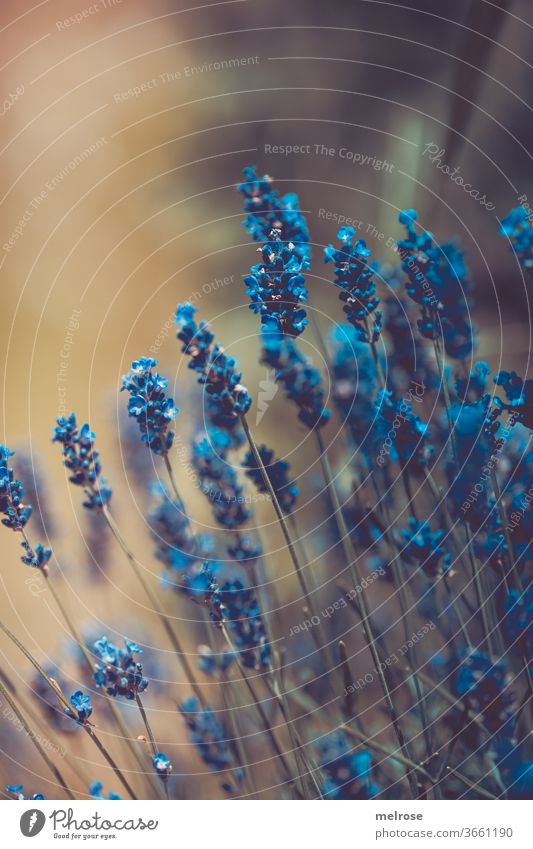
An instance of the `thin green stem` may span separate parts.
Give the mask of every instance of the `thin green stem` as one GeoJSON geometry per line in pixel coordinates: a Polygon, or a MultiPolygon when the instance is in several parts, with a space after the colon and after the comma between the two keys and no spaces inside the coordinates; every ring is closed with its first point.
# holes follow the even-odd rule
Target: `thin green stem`
{"type": "Polygon", "coordinates": [[[65,781],[60,771],[48,756],[38,739],[37,735],[30,726],[16,703],[2,682],[0,680],[0,692],[3,696],[27,734],[48,768],[65,791],[69,799],[75,800],[75,797],[65,781]]]}
{"type": "Polygon", "coordinates": [[[92,727],[86,723],[80,723],[88,735],[95,744],[100,752],[114,772],[116,776],[127,792],[131,799],[138,800],[138,798],[132,789],[129,783],[116,763],[110,754],[97,736],[92,727]]]}
{"type": "MultiPolygon", "coordinates": [[[[45,671],[33,656],[10,630],[0,620],[0,628],[25,656],[40,674],[55,694],[63,707],[67,709],[70,716],[73,710],[60,687],[45,671]]],[[[113,768],[119,779],[133,799],[137,799],[119,768],[115,763],[103,745],[96,736],[88,724],[79,722],[95,743],[108,762],[113,768]]]]}
{"type": "Polygon", "coordinates": [[[184,650],[175,632],[161,606],[157,597],[144,576],[142,567],[137,559],[130,549],[122,536],[118,527],[106,506],[104,506],[102,513],[113,535],[125,554],[137,578],[157,615],[178,658],[182,665],[191,688],[201,704],[205,704],[202,692],[197,682],[184,650]]]}
{"type": "Polygon", "coordinates": [[[251,432],[245,415],[242,413],[241,418],[242,425],[256,464],[261,474],[273,505],[297,576],[305,599],[311,613],[315,616],[314,607],[309,592],[301,565],[293,542],[291,537],[287,523],[271,481],[251,432]]]}
{"type": "MultiPolygon", "coordinates": [[[[371,655],[384,696],[390,719],[401,749],[409,758],[409,751],[407,745],[384,673],[385,666],[381,659],[380,652],[373,630],[364,588],[358,594],[359,605],[354,603],[360,615],[365,639],[371,655]]],[[[320,430],[315,430],[324,475],[328,492],[334,508],[335,516],[346,558],[350,568],[355,588],[362,587],[362,580],[357,563],[357,557],[345,522],[340,503],[333,480],[332,471],[320,430]]],[[[415,799],[418,795],[418,788],[416,782],[411,774],[407,773],[408,784],[415,799]]]]}

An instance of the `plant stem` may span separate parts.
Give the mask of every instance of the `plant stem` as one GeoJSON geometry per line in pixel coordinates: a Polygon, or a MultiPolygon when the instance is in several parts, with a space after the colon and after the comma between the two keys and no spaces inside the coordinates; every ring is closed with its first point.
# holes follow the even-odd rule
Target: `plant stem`
{"type": "MultiPolygon", "coordinates": [[[[467,521],[464,522],[467,541],[467,550],[471,568],[477,603],[480,611],[485,643],[489,652],[492,652],[490,629],[487,614],[486,601],[481,578],[473,550],[470,529],[467,521]]],[[[446,414],[450,433],[450,437],[457,475],[460,474],[461,469],[455,431],[451,414],[451,403],[439,341],[434,337],[434,348],[443,395],[446,414]]]]}
{"type": "MultiPolygon", "coordinates": [[[[409,751],[399,722],[399,718],[384,673],[384,665],[381,660],[379,649],[374,635],[364,589],[358,594],[360,603],[355,605],[361,619],[364,635],[383,691],[388,712],[401,749],[409,758],[409,751]]],[[[316,429],[315,431],[324,475],[330,498],[332,502],[338,527],[346,557],[350,568],[355,587],[362,587],[362,581],[357,564],[357,557],[344,518],[339,500],[333,480],[332,472],[320,431],[316,429]]],[[[407,778],[414,798],[418,797],[418,788],[413,776],[407,773],[407,778]]]]}
{"type": "MultiPolygon", "coordinates": [[[[81,652],[92,680],[95,670],[89,653],[70,617],[55,587],[53,581],[46,575],[47,584],[56,603],[74,640],[77,644],[81,652]]],[[[135,760],[144,775],[146,767],[130,737],[128,730],[120,713],[112,697],[105,693],[101,693],[106,700],[112,714],[113,718],[126,745],[135,759],[135,760]]]]}
{"type": "Polygon", "coordinates": [[[161,606],[154,592],[145,578],[140,564],[130,549],[122,536],[118,527],[106,506],[101,510],[113,535],[125,554],[137,578],[149,600],[154,610],[157,614],[171,644],[182,665],[191,688],[202,705],[205,703],[202,693],[185,653],[175,632],[161,606]]]}
{"type": "MultiPolygon", "coordinates": [[[[70,716],[72,713],[72,708],[58,684],[45,671],[35,658],[5,625],[1,620],[0,623],[0,628],[25,656],[40,674],[55,694],[63,707],[67,709],[70,716]]],[[[91,727],[86,723],[80,723],[95,743],[108,762],[113,768],[119,779],[133,799],[137,799],[119,768],[115,763],[103,745],[93,732],[91,727]]]]}
{"type": "Polygon", "coordinates": [[[6,700],[15,715],[28,735],[38,752],[48,768],[65,791],[69,799],[75,800],[75,797],[67,785],[61,773],[48,756],[38,739],[36,734],[29,725],[20,709],[2,682],[0,680],[0,692],[6,700]]]}
{"type": "Polygon", "coordinates": [[[86,723],[80,723],[84,729],[115,773],[118,779],[133,800],[138,800],[138,799],[127,780],[107,750],[96,735],[92,727],[86,723]]]}
{"type": "Polygon", "coordinates": [[[275,510],[286,543],[291,557],[292,562],[308,607],[312,614],[316,616],[299,559],[289,531],[287,523],[271,481],[251,432],[245,414],[241,415],[241,422],[256,464],[259,469],[275,510]]]}

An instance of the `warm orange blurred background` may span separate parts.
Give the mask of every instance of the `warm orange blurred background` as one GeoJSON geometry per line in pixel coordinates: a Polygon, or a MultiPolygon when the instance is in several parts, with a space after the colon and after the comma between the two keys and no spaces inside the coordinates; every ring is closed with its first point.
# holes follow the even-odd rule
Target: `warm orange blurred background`
{"type": "MultiPolygon", "coordinates": [[[[395,260],[387,241],[401,236],[397,210],[416,205],[423,223],[439,239],[457,235],[465,246],[477,288],[474,320],[481,327],[479,357],[525,370],[529,347],[529,306],[523,280],[496,224],[531,186],[530,158],[526,151],[532,132],[521,73],[530,49],[530,26],[519,19],[532,14],[528,0],[512,3],[514,16],[492,32],[502,47],[470,31],[465,2],[417,2],[412,12],[398,3],[235,0],[194,6],[170,0],[44,0],[3,0],[0,16],[3,115],[0,179],[2,201],[0,347],[3,379],[0,441],[30,454],[44,478],[43,496],[54,523],[53,544],[67,605],[82,627],[119,631],[137,618],[156,648],[159,627],[135,585],[130,586],[120,552],[114,552],[108,578],[96,580],[88,568],[87,527],[78,492],[69,487],[49,433],[63,404],[96,430],[106,475],[114,483],[116,515],[149,569],[157,575],[143,521],[144,497],[135,490],[118,443],[126,399],[116,393],[131,360],[156,348],[161,370],[170,378],[178,406],[188,410],[200,393],[181,359],[172,329],[158,344],[178,301],[200,292],[197,305],[241,363],[253,395],[265,373],[257,364],[257,321],[247,307],[241,278],[257,255],[242,225],[241,199],[233,188],[244,166],[253,163],[274,177],[281,191],[298,191],[317,249],[309,285],[324,326],[339,306],[325,285],[319,247],[335,237],[335,227],[319,210],[349,215],[377,228],[382,239],[362,230],[378,260],[395,260]],[[453,164],[496,205],[492,215],[445,178],[422,153],[429,142],[445,148],[453,164]],[[390,171],[355,164],[338,153],[343,148],[392,163],[390,171]],[[457,87],[475,102],[466,118],[448,89],[457,87]],[[265,151],[265,145],[304,145],[311,151],[286,155],[265,151]],[[446,128],[453,115],[462,127],[459,136],[446,128]],[[335,155],[315,154],[315,144],[336,150],[335,155]],[[475,65],[484,62],[485,72],[474,71],[466,57],[475,65]]],[[[46,595],[31,595],[14,536],[6,530],[1,534],[3,618],[42,658],[55,657],[67,635],[46,595]]],[[[282,450],[292,446],[297,425],[280,411],[264,423],[262,437],[275,433],[282,450]]],[[[18,745],[12,744],[0,770],[3,785],[15,772],[31,786],[44,783],[13,764],[18,745]]],[[[185,740],[172,698],[164,696],[169,737],[185,740]]],[[[202,523],[202,498],[181,479],[194,520],[202,523]]],[[[12,677],[29,670],[2,641],[1,649],[12,677]]],[[[181,415],[176,425],[185,440],[195,427],[195,416],[181,415]]],[[[257,505],[261,521],[272,521],[267,507],[257,505]]],[[[162,658],[163,673],[175,678],[175,670],[162,658]]],[[[202,793],[202,778],[184,793],[202,793]]]]}

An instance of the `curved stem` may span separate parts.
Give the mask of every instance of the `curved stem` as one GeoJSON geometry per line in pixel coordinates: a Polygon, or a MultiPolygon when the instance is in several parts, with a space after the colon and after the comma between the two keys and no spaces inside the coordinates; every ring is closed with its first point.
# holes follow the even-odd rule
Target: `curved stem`
{"type": "MultiPolygon", "coordinates": [[[[401,749],[406,757],[410,757],[406,741],[400,724],[399,719],[384,672],[385,664],[381,661],[380,651],[374,634],[364,589],[358,593],[359,603],[353,602],[361,618],[365,639],[371,655],[384,696],[390,719],[401,749]]],[[[315,431],[326,484],[333,506],[341,540],[350,569],[355,587],[362,587],[362,579],[358,569],[356,552],[353,547],[333,480],[332,471],[320,431],[315,431]]],[[[414,798],[418,798],[418,789],[415,778],[407,772],[409,785],[414,798]]]]}
{"type": "Polygon", "coordinates": [[[43,760],[56,779],[65,791],[69,799],[74,800],[76,798],[67,785],[61,773],[48,756],[38,739],[36,734],[29,725],[21,711],[2,682],[0,680],[0,692],[6,700],[10,707],[34,745],[43,760]]]}
{"type": "Polygon", "coordinates": [[[103,507],[102,513],[113,535],[128,559],[138,580],[159,618],[172,646],[182,665],[190,685],[201,704],[205,704],[203,696],[187,658],[184,650],[157,597],[144,576],[141,565],[127,545],[107,507],[103,507]]]}

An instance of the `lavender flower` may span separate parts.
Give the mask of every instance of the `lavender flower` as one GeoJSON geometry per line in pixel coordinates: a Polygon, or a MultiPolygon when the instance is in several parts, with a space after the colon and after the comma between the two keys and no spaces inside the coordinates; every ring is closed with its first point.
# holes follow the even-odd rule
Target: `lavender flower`
{"type": "Polygon", "coordinates": [[[531,272],[533,268],[533,229],[531,225],[529,214],[524,207],[521,206],[510,211],[506,218],[503,219],[501,227],[501,234],[509,239],[512,247],[517,256],[520,263],[526,271],[531,272]]]}
{"type": "Polygon", "coordinates": [[[245,168],[243,172],[245,179],[237,188],[244,198],[244,207],[248,215],[243,224],[256,242],[265,242],[273,229],[280,231],[281,241],[285,244],[293,243],[296,254],[303,260],[309,258],[311,253],[310,238],[306,221],[300,210],[298,196],[292,192],[280,198],[278,192],[272,188],[272,178],[266,175],[261,178],[257,176],[256,166],[245,168]]]}
{"type": "Polygon", "coordinates": [[[507,399],[507,403],[496,397],[494,400],[498,408],[510,412],[516,421],[533,430],[533,379],[524,380],[514,372],[501,371],[494,379],[495,383],[503,388],[507,399]]]}
{"type": "Polygon", "coordinates": [[[107,693],[112,696],[122,696],[129,700],[133,700],[136,695],[145,691],[148,686],[148,680],[142,676],[143,665],[135,661],[133,654],[143,653],[135,643],[125,640],[125,649],[119,648],[110,643],[104,635],[102,638],[94,643],[94,651],[103,663],[96,666],[96,671],[94,677],[98,687],[104,686],[107,693]]]}
{"type": "Polygon", "coordinates": [[[298,417],[303,424],[310,429],[324,427],[330,418],[330,412],[325,406],[324,391],[321,374],[312,364],[298,349],[293,339],[269,330],[262,333],[263,345],[262,363],[275,369],[277,382],[281,383],[288,398],[294,402],[298,408],[298,417]]]}
{"type": "Polygon", "coordinates": [[[381,300],[377,297],[373,271],[368,261],[372,253],[361,238],[354,243],[355,231],[354,227],[341,227],[337,234],[341,244],[337,250],[330,244],[325,250],[325,263],[333,262],[335,267],[335,285],[341,289],[340,299],[345,304],[343,308],[348,320],[356,329],[360,341],[374,343],[379,339],[382,327],[381,312],[375,311],[381,300]],[[372,316],[373,325],[369,330],[368,320],[372,316]]]}
{"type": "Polygon", "coordinates": [[[209,498],[214,516],[218,524],[225,528],[232,530],[239,528],[247,522],[251,515],[250,511],[247,507],[244,492],[237,479],[235,471],[228,463],[216,450],[217,433],[214,429],[210,429],[209,434],[201,434],[196,437],[192,445],[193,452],[192,459],[194,467],[200,480],[202,491],[209,498]],[[214,436],[215,444],[211,441],[210,436],[214,436]]]}
{"type": "Polygon", "coordinates": [[[219,343],[213,344],[214,338],[205,321],[197,325],[194,316],[197,310],[189,303],[178,305],[176,313],[177,337],[183,344],[182,351],[192,358],[188,366],[200,374],[199,383],[205,386],[210,402],[218,413],[232,421],[237,420],[249,410],[252,402],[251,396],[241,382],[242,373],[236,371],[237,361],[227,355],[219,343]]]}
{"type": "Polygon", "coordinates": [[[409,518],[409,528],[401,531],[401,537],[405,542],[401,555],[409,562],[421,568],[426,576],[433,578],[439,577],[449,569],[451,559],[450,555],[441,544],[446,534],[443,530],[432,531],[428,522],[419,522],[413,518],[409,518]]]}
{"type": "Polygon", "coordinates": [[[52,442],[57,442],[61,444],[65,467],[71,472],[69,480],[73,484],[84,488],[87,499],[83,506],[92,510],[100,510],[109,503],[113,490],[107,486],[104,478],[100,479],[101,471],[101,465],[99,459],[99,452],[94,448],[95,436],[87,423],[78,429],[75,413],[71,413],[68,418],[61,417],[57,419],[57,424],[54,428],[52,442]]]}
{"type": "Polygon", "coordinates": [[[509,687],[511,678],[508,669],[507,663],[503,660],[493,662],[489,657],[479,650],[473,649],[463,652],[459,663],[454,671],[455,675],[453,685],[454,692],[463,699],[464,704],[475,713],[481,715],[484,723],[491,733],[495,733],[502,729],[513,715],[514,711],[514,696],[509,687]]]}
{"type": "Polygon", "coordinates": [[[21,481],[15,478],[13,469],[9,466],[9,458],[15,456],[13,452],[3,445],[0,445],[0,512],[6,517],[1,521],[5,526],[22,535],[22,540],[21,544],[24,551],[21,559],[24,564],[40,570],[45,576],[48,572],[47,566],[53,551],[39,543],[33,548],[28,540],[24,529],[32,514],[32,506],[23,504],[25,492],[21,481]]]}
{"type": "Polygon", "coordinates": [[[249,275],[244,278],[248,294],[251,299],[250,309],[261,316],[261,322],[269,328],[290,336],[297,336],[302,333],[308,323],[305,312],[300,305],[307,302],[307,291],[305,287],[305,279],[302,272],[309,267],[308,261],[297,254],[292,243],[282,243],[280,235],[281,231],[274,228],[269,235],[269,239],[261,248],[262,260],[259,264],[252,266],[249,275]]]}
{"type": "Polygon", "coordinates": [[[228,580],[221,587],[208,568],[203,571],[203,586],[199,590],[210,613],[212,621],[226,627],[234,647],[238,652],[242,663],[246,668],[257,669],[267,669],[270,664],[270,646],[258,604],[252,590],[244,585],[240,579],[228,580]]]}
{"type": "Polygon", "coordinates": [[[128,405],[128,414],[138,422],[142,440],[156,455],[166,455],[172,446],[175,433],[170,427],[179,411],[175,406],[172,398],[166,396],[165,391],[168,386],[168,380],[152,370],[157,366],[157,361],[143,356],[137,361],[133,361],[131,369],[122,379],[123,384],[121,391],[127,390],[130,394],[128,405]]]}
{"type": "Polygon", "coordinates": [[[233,650],[220,652],[213,651],[209,646],[202,645],[198,647],[198,660],[197,662],[198,668],[210,677],[216,680],[222,680],[226,673],[233,663],[235,659],[235,653],[233,650]]]}
{"type": "Polygon", "coordinates": [[[90,698],[91,697],[80,690],[74,693],[70,698],[70,703],[72,707],[72,710],[66,707],[63,708],[66,714],[80,724],[87,724],[92,712],[92,708],[90,698]]]}
{"type": "MultiPolygon", "coordinates": [[[[258,449],[261,459],[283,512],[290,514],[294,509],[299,491],[297,487],[289,477],[289,464],[283,460],[276,459],[274,451],[261,444],[258,449]]],[[[246,476],[250,478],[261,493],[267,493],[267,488],[260,469],[251,451],[248,451],[242,464],[246,470],[246,476]]]]}
{"type": "Polygon", "coordinates": [[[120,800],[121,796],[113,792],[110,792],[107,797],[103,793],[103,783],[100,781],[94,781],[89,787],[89,791],[92,799],[97,800],[120,800]]]}
{"type": "Polygon", "coordinates": [[[7,527],[15,531],[21,531],[27,523],[32,513],[32,505],[24,505],[23,500],[25,492],[20,480],[15,479],[13,470],[9,464],[9,458],[14,456],[14,452],[10,451],[6,446],[0,444],[0,511],[5,517],[1,522],[7,527]]]}
{"type": "Polygon", "coordinates": [[[376,391],[378,383],[376,367],[367,345],[358,339],[355,329],[350,325],[340,325],[331,331],[329,339],[332,350],[333,400],[344,422],[348,426],[356,446],[360,447],[371,434],[373,424],[376,418],[376,391]]]}
{"type": "Polygon", "coordinates": [[[474,345],[473,330],[468,317],[467,303],[472,305],[471,286],[463,255],[452,242],[439,246],[435,244],[431,233],[424,231],[417,233],[415,225],[417,214],[415,210],[410,209],[400,213],[399,220],[407,229],[407,239],[398,241],[398,250],[402,260],[402,268],[408,278],[406,289],[410,298],[421,307],[422,315],[417,328],[425,338],[436,340],[442,334],[446,351],[451,358],[466,359],[471,355],[474,345]]]}
{"type": "Polygon", "coordinates": [[[164,781],[166,781],[172,771],[172,766],[169,759],[164,753],[158,753],[153,756],[153,761],[154,767],[159,777],[164,781]]]}
{"type": "Polygon", "coordinates": [[[23,784],[15,785],[8,784],[6,787],[6,791],[12,795],[18,800],[43,800],[46,798],[41,794],[35,794],[28,797],[23,793],[23,784]]]}
{"type": "MultiPolygon", "coordinates": [[[[236,784],[240,785],[244,778],[244,772],[239,764],[236,749],[211,707],[201,707],[196,698],[191,697],[178,705],[178,709],[182,715],[190,732],[191,740],[203,761],[213,771],[217,773],[231,770],[236,784]]],[[[225,782],[223,786],[227,792],[232,793],[235,789],[230,782],[225,782]]]]}
{"type": "Polygon", "coordinates": [[[414,414],[412,406],[404,400],[399,399],[392,401],[392,393],[384,390],[378,393],[376,405],[381,430],[391,442],[391,455],[398,460],[402,467],[408,467],[413,470],[420,470],[426,465],[431,449],[427,442],[428,432],[428,425],[422,422],[419,417],[414,414]],[[389,436],[394,433],[394,440],[389,436]]]}
{"type": "Polygon", "coordinates": [[[325,782],[322,788],[322,794],[326,799],[345,800],[365,800],[370,799],[378,795],[380,789],[371,780],[372,755],[364,750],[354,752],[344,734],[336,732],[322,739],[318,745],[320,767],[325,776],[325,782]]]}

